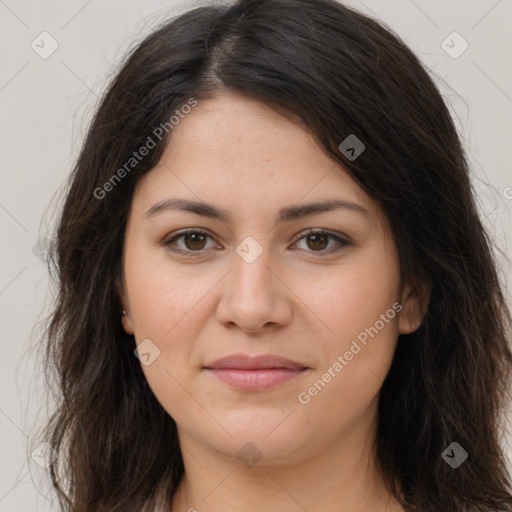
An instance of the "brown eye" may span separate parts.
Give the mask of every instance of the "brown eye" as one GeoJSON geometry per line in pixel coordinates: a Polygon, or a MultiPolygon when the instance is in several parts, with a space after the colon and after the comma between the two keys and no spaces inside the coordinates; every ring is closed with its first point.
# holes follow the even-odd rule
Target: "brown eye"
{"type": "Polygon", "coordinates": [[[189,256],[198,256],[206,252],[207,249],[215,248],[215,244],[209,246],[207,245],[209,240],[213,242],[212,236],[207,233],[200,230],[188,230],[175,235],[169,239],[162,242],[162,245],[174,252],[189,256]]]}
{"type": "Polygon", "coordinates": [[[328,242],[329,236],[324,234],[311,234],[313,235],[308,235],[307,239],[308,241],[308,247],[309,247],[314,250],[322,250],[326,248],[328,244],[328,242]]]}
{"type": "Polygon", "coordinates": [[[349,245],[351,245],[351,242],[341,237],[329,232],[322,230],[317,230],[313,229],[308,231],[298,240],[297,244],[303,243],[305,240],[305,247],[298,247],[308,252],[315,252],[323,254],[329,254],[340,250],[349,245]]]}
{"type": "Polygon", "coordinates": [[[199,233],[191,233],[183,235],[184,244],[187,249],[194,250],[199,250],[204,249],[206,238],[205,234],[199,233]]]}

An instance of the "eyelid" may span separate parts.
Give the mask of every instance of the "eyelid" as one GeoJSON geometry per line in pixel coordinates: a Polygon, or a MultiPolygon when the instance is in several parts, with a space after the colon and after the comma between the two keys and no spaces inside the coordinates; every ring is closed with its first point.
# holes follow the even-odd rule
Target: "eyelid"
{"type": "MultiPolygon", "coordinates": [[[[298,234],[292,245],[296,244],[304,238],[310,235],[316,234],[325,235],[337,241],[340,247],[334,249],[315,251],[311,250],[306,252],[322,255],[322,254],[326,255],[340,250],[344,247],[352,244],[349,238],[344,235],[321,228],[308,228],[298,234]]],[[[205,253],[206,249],[196,251],[179,249],[171,247],[172,242],[188,234],[201,234],[211,238],[213,241],[216,238],[206,230],[202,228],[187,228],[176,232],[172,233],[170,237],[166,237],[161,243],[161,245],[166,247],[176,253],[183,254],[186,256],[199,256],[205,253]]]]}
{"type": "Polygon", "coordinates": [[[330,237],[338,242],[339,247],[326,250],[316,251],[310,250],[305,252],[314,254],[325,255],[329,255],[338,251],[347,246],[352,245],[352,243],[348,237],[340,233],[333,232],[329,230],[322,228],[310,228],[304,231],[303,231],[297,235],[297,238],[293,245],[297,244],[300,241],[310,235],[324,235],[330,237]]]}
{"type": "Polygon", "coordinates": [[[187,228],[173,233],[169,236],[164,238],[160,245],[168,248],[172,251],[176,253],[183,254],[187,256],[191,256],[200,255],[205,252],[205,250],[195,251],[178,249],[171,246],[172,242],[176,240],[189,234],[201,234],[211,238],[213,241],[216,238],[206,230],[202,228],[187,228]]]}
{"type": "Polygon", "coordinates": [[[306,236],[314,234],[322,234],[330,236],[342,242],[347,243],[351,243],[349,237],[341,233],[333,231],[323,228],[309,228],[302,231],[297,235],[297,241],[301,239],[306,236]]]}

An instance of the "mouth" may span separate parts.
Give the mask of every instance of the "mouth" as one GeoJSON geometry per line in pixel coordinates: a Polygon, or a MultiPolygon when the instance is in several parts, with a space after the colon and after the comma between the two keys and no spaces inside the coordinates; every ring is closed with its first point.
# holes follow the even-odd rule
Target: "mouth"
{"type": "Polygon", "coordinates": [[[307,372],[311,369],[305,365],[289,359],[274,355],[266,355],[253,357],[242,354],[237,354],[222,358],[210,364],[205,365],[203,369],[207,371],[226,384],[241,391],[252,392],[264,391],[271,389],[288,382],[307,372]]]}

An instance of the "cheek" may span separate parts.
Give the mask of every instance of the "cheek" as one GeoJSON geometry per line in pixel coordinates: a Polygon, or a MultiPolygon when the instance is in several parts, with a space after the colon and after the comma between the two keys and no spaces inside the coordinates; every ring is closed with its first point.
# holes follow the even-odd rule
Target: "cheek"
{"type": "Polygon", "coordinates": [[[339,434],[350,425],[355,424],[363,416],[376,407],[378,395],[392,362],[398,336],[397,309],[388,301],[383,301],[381,305],[375,304],[370,308],[357,298],[352,296],[353,302],[341,304],[336,308],[337,316],[330,317],[330,325],[336,332],[335,338],[317,340],[323,351],[322,363],[305,383],[297,398],[300,404],[305,407],[305,413],[312,417],[323,417],[322,426],[326,423],[336,425],[335,429],[339,434]]]}
{"type": "Polygon", "coordinates": [[[323,352],[321,372],[325,371],[337,361],[339,355],[345,359],[343,370],[335,373],[351,374],[351,378],[347,385],[359,381],[363,373],[363,383],[372,371],[383,379],[391,362],[398,337],[398,318],[401,307],[396,298],[394,287],[390,284],[379,289],[377,286],[369,286],[353,276],[349,279],[339,281],[336,287],[333,283],[328,293],[324,288],[318,296],[312,298],[311,310],[319,312],[320,319],[325,326],[326,336],[319,336],[316,343],[323,348],[323,352]]]}
{"type": "Polygon", "coordinates": [[[197,371],[191,356],[208,313],[205,308],[207,295],[218,279],[210,275],[199,276],[190,272],[182,272],[159,255],[157,251],[152,253],[140,251],[137,255],[134,251],[126,258],[125,265],[126,284],[137,345],[148,339],[156,346],[156,356],[149,365],[141,364],[146,379],[156,398],[174,419],[182,419],[179,412],[186,411],[199,417],[205,412],[190,397],[186,389],[197,371]]]}
{"type": "MultiPolygon", "coordinates": [[[[388,311],[399,298],[399,265],[394,255],[382,251],[376,254],[368,252],[368,255],[356,255],[336,269],[325,274],[300,278],[297,293],[317,316],[326,329],[322,329],[329,346],[339,344],[341,349],[348,340],[354,339],[359,333],[372,326],[388,311]]],[[[388,324],[397,324],[396,310],[392,310],[388,316],[392,317],[382,330],[393,337],[396,329],[390,329],[388,324]]]]}
{"type": "MultiPolygon", "coordinates": [[[[307,396],[303,395],[304,401],[310,400],[311,407],[337,417],[338,421],[357,417],[363,412],[377,395],[391,365],[398,336],[398,317],[402,306],[398,303],[399,277],[398,260],[390,253],[381,252],[375,257],[354,259],[354,265],[348,264],[335,273],[321,280],[310,280],[307,306],[316,312],[324,325],[326,336],[319,336],[316,341],[317,347],[322,347],[322,363],[308,382],[308,388],[303,389],[307,396]]],[[[306,293],[306,286],[300,293],[306,293]]]]}
{"type": "Polygon", "coordinates": [[[165,257],[165,249],[161,249],[133,252],[126,258],[125,267],[126,284],[134,323],[135,336],[153,337],[164,342],[170,338],[173,332],[180,331],[181,325],[186,323],[189,328],[195,324],[191,319],[200,314],[202,309],[201,300],[214,285],[216,281],[215,277],[208,274],[200,275],[191,268],[179,268],[169,263],[169,259],[165,257]]]}

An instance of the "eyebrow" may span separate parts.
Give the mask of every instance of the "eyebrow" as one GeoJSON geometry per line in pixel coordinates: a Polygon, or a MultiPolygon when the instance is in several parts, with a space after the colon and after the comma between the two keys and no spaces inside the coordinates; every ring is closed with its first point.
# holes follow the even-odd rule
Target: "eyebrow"
{"type": "MultiPolygon", "coordinates": [[[[308,216],[322,213],[339,209],[347,210],[369,216],[370,212],[358,203],[337,199],[332,199],[319,202],[288,206],[280,209],[277,216],[277,222],[293,221],[308,216]]],[[[189,212],[198,215],[227,222],[231,217],[230,213],[226,210],[219,208],[207,203],[177,198],[166,198],[150,207],[144,216],[147,220],[163,212],[176,210],[189,212]]]]}

